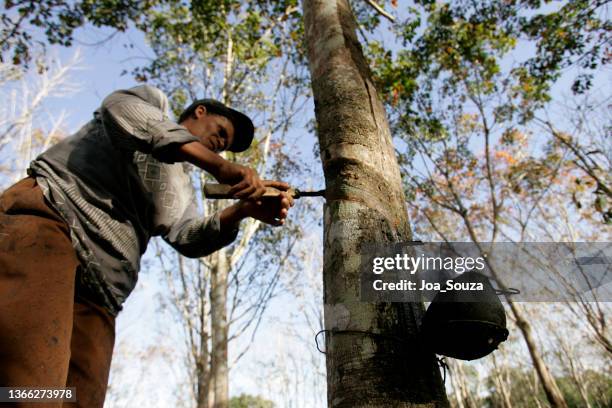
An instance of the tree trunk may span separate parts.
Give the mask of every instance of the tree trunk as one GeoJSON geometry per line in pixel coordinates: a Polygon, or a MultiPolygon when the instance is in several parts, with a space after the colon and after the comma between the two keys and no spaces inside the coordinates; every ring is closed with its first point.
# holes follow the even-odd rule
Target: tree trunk
{"type": "Polygon", "coordinates": [[[500,405],[504,408],[512,408],[512,404],[509,391],[507,385],[510,385],[506,379],[504,379],[503,367],[498,367],[496,358],[493,354],[494,372],[494,380],[496,383],[500,400],[500,405]]]}
{"type": "MultiPolygon", "coordinates": [[[[210,381],[209,362],[209,356],[208,352],[200,352],[198,355],[198,359],[196,363],[196,386],[197,390],[196,399],[196,408],[209,408],[209,399],[210,389],[209,385],[210,381]]],[[[202,338],[202,342],[206,342],[206,337],[202,338]]]]}
{"type": "Polygon", "coordinates": [[[529,386],[529,390],[530,390],[533,396],[533,399],[536,405],[536,408],[542,408],[542,405],[538,396],[539,394],[539,381],[537,372],[534,370],[533,372],[532,370],[533,376],[533,381],[528,381],[529,386]]]}
{"type": "Polygon", "coordinates": [[[568,408],[565,400],[546,364],[540,355],[533,335],[531,326],[524,317],[522,312],[514,302],[508,299],[508,304],[511,309],[517,325],[522,334],[526,344],[536,371],[538,375],[546,395],[548,401],[553,408],[568,408]]]}
{"type": "Polygon", "coordinates": [[[463,404],[467,408],[477,408],[478,406],[473,396],[470,391],[469,384],[469,379],[465,373],[462,361],[457,361],[454,365],[457,376],[458,383],[461,394],[463,404]]]}
{"type": "Polygon", "coordinates": [[[227,408],[229,403],[228,370],[228,329],[226,305],[227,303],[227,283],[229,268],[226,249],[222,248],[212,255],[211,286],[210,294],[211,304],[211,334],[212,338],[211,361],[211,371],[210,384],[212,388],[212,406],[215,408],[227,408]]]}
{"type": "Polygon", "coordinates": [[[419,303],[366,303],[360,301],[359,261],[362,244],[370,242],[387,243],[410,240],[411,236],[399,170],[384,109],[371,80],[371,76],[355,33],[356,23],[347,0],[303,0],[305,29],[321,156],[326,180],[327,193],[324,220],[324,288],[328,391],[328,407],[345,407],[421,407],[448,406],[435,356],[418,342],[418,329],[423,313],[423,305],[419,303]]]}
{"type": "MultiPolygon", "coordinates": [[[[460,375],[455,368],[457,364],[452,362],[448,362],[448,371],[447,378],[449,378],[454,398],[455,398],[455,403],[454,407],[459,408],[465,408],[464,401],[460,384],[461,382],[459,378],[460,375]]],[[[452,400],[450,406],[453,407],[452,400]]]]}
{"type": "Polygon", "coordinates": [[[205,306],[205,299],[202,299],[199,314],[200,321],[199,334],[198,332],[200,346],[196,358],[196,379],[197,385],[196,404],[196,408],[209,408],[210,385],[210,355],[208,345],[209,336],[207,330],[208,330],[205,306]]]}
{"type": "Polygon", "coordinates": [[[569,343],[564,336],[557,334],[557,356],[564,367],[567,371],[578,390],[583,401],[585,408],[592,408],[588,397],[588,393],[582,373],[584,371],[580,363],[581,357],[576,352],[575,346],[569,343]]]}

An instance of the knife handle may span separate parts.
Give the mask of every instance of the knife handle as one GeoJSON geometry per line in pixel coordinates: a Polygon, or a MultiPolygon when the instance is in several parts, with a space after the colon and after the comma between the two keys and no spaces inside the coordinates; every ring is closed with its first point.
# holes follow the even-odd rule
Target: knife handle
{"type": "MultiPolygon", "coordinates": [[[[204,186],[204,194],[206,198],[213,199],[230,199],[234,198],[229,194],[229,192],[232,186],[227,184],[206,183],[204,186]]],[[[278,197],[282,191],[273,187],[266,187],[266,191],[264,193],[262,197],[278,197]]],[[[293,197],[297,195],[295,189],[290,188],[287,192],[293,197]]]]}

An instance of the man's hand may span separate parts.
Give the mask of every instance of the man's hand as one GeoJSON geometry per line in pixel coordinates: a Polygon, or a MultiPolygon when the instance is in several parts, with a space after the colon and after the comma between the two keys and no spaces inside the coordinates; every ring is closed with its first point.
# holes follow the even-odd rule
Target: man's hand
{"type": "Polygon", "coordinates": [[[245,215],[259,220],[270,225],[276,226],[280,226],[284,224],[287,217],[289,208],[294,205],[294,199],[285,191],[289,189],[288,183],[276,181],[264,181],[265,187],[273,187],[282,191],[278,197],[268,197],[258,201],[246,200],[242,200],[238,203],[241,213],[245,215]]]}
{"type": "Polygon", "coordinates": [[[205,170],[214,176],[216,180],[222,183],[233,185],[231,192],[236,199],[242,199],[257,200],[265,193],[265,186],[256,171],[250,168],[227,161],[217,154],[207,148],[201,142],[193,142],[180,145],[175,150],[170,152],[173,161],[187,161],[205,170]]]}
{"type": "Polygon", "coordinates": [[[286,192],[290,187],[287,183],[276,181],[263,181],[264,187],[273,187],[282,191],[278,197],[267,197],[261,200],[256,201],[250,200],[242,200],[237,203],[230,206],[221,211],[220,216],[221,230],[237,228],[241,220],[247,217],[251,217],[271,225],[276,226],[283,225],[288,213],[288,209],[294,205],[294,200],[292,196],[286,192]]]}
{"type": "Polygon", "coordinates": [[[259,177],[256,171],[250,168],[227,161],[220,167],[218,174],[214,176],[219,182],[233,185],[229,193],[233,196],[231,197],[238,199],[257,200],[264,194],[266,185],[264,183],[259,177]]]}

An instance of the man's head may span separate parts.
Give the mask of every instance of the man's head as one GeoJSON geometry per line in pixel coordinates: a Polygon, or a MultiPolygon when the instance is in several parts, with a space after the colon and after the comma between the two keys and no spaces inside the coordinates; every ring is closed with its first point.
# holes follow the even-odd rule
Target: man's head
{"type": "Polygon", "coordinates": [[[198,137],[205,146],[214,151],[219,152],[224,150],[228,150],[234,152],[241,152],[249,148],[252,141],[254,133],[254,127],[252,122],[247,116],[242,113],[230,108],[215,100],[209,99],[202,99],[196,101],[186,108],[180,116],[178,123],[186,127],[193,135],[198,137]]]}

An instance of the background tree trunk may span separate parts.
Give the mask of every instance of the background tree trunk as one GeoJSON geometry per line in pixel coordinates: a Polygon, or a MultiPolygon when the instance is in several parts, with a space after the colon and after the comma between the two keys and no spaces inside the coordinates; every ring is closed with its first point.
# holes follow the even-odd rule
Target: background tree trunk
{"type": "Polygon", "coordinates": [[[515,302],[508,300],[509,307],[510,307],[516,322],[517,326],[520,330],[526,344],[534,366],[551,407],[560,408],[567,408],[566,402],[554,378],[539,352],[535,339],[534,339],[531,326],[528,321],[524,318],[523,314],[515,302]]]}
{"type": "Polygon", "coordinates": [[[324,219],[324,292],[327,359],[328,407],[386,407],[449,406],[433,354],[420,345],[417,339],[419,325],[423,312],[423,304],[367,303],[360,301],[359,278],[360,251],[363,244],[369,242],[387,243],[410,240],[411,236],[398,165],[385,112],[372,81],[370,72],[355,34],[355,20],[347,0],[303,0],[305,28],[321,155],[328,193],[324,219]],[[406,339],[398,343],[397,338],[406,339]]]}
{"type": "Polygon", "coordinates": [[[493,358],[494,370],[493,369],[494,380],[498,388],[500,404],[503,408],[512,408],[511,396],[508,387],[512,385],[507,382],[508,378],[504,378],[503,365],[501,368],[497,363],[497,359],[494,354],[492,357],[493,358]]]}
{"type": "MultiPolygon", "coordinates": [[[[197,377],[196,382],[197,386],[196,405],[197,408],[209,408],[209,397],[210,391],[209,384],[210,380],[209,361],[209,355],[207,351],[205,352],[201,352],[199,356],[200,357],[196,363],[196,369],[197,377]]],[[[207,336],[202,332],[201,343],[200,347],[204,350],[207,346],[207,336]]]]}
{"type": "MultiPolygon", "coordinates": [[[[198,333],[199,341],[199,347],[195,353],[196,381],[196,408],[209,408],[212,402],[210,398],[211,394],[210,381],[211,376],[210,365],[209,337],[207,317],[206,302],[202,299],[199,305],[200,309],[197,314],[200,320],[198,333]]],[[[199,279],[206,279],[205,276],[200,276],[199,279]]],[[[199,292],[204,296],[203,290],[199,292]]]]}
{"type": "Polygon", "coordinates": [[[227,408],[229,399],[228,374],[228,328],[226,304],[227,304],[227,281],[229,270],[226,248],[222,248],[211,256],[215,259],[212,263],[211,284],[210,299],[211,297],[211,328],[212,342],[211,365],[211,383],[213,394],[213,406],[216,408],[227,408]]]}

